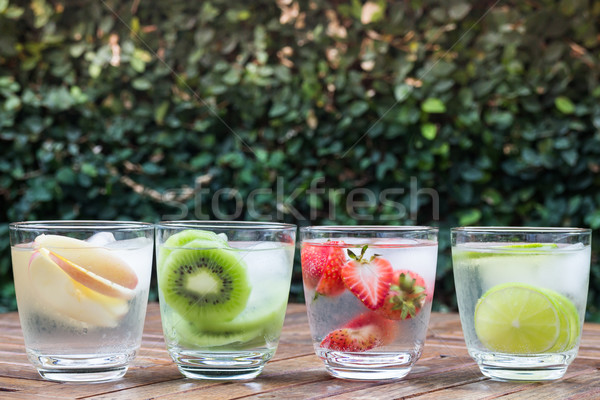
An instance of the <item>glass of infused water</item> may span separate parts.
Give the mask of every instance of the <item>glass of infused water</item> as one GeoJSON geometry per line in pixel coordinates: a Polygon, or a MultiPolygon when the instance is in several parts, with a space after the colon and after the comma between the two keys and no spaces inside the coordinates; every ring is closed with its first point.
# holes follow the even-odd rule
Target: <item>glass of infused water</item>
{"type": "Polygon", "coordinates": [[[9,224],[12,262],[18,309],[27,355],[42,377],[50,380],[70,382],[93,382],[114,380],[124,375],[140,346],[145,317],[152,266],[154,229],[152,224],[138,222],[104,221],[34,221],[9,224]]]}
{"type": "Polygon", "coordinates": [[[564,375],[568,366],[577,355],[585,314],[590,268],[591,246],[591,230],[574,228],[462,227],[451,230],[453,269],[460,317],[467,348],[484,375],[498,380],[521,381],[537,381],[558,379],[564,375]]]}
{"type": "Polygon", "coordinates": [[[250,379],[259,375],[276,350],[286,311],[292,272],[296,227],[289,224],[217,221],[174,221],[157,224],[156,236],[157,268],[162,325],[168,352],[183,375],[190,378],[231,380],[250,379]]]}
{"type": "Polygon", "coordinates": [[[423,348],[432,305],[437,259],[437,228],[409,226],[314,226],[301,228],[301,260],[305,298],[314,349],[325,365],[327,371],[334,377],[353,380],[395,380],[406,376],[420,356],[423,348]]]}

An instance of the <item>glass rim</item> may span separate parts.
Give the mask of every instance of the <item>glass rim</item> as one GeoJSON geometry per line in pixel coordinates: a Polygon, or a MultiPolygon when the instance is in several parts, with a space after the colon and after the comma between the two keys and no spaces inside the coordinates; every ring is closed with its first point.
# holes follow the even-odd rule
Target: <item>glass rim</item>
{"type": "Polygon", "coordinates": [[[438,232],[440,228],[429,226],[392,225],[313,225],[299,228],[301,232],[375,232],[438,232]]]}
{"type": "Polygon", "coordinates": [[[103,230],[117,230],[121,231],[136,230],[153,229],[154,224],[148,222],[134,221],[121,221],[99,220],[38,220],[34,221],[29,221],[13,222],[9,223],[9,230],[33,231],[59,229],[76,231],[103,230]]]}
{"type": "Polygon", "coordinates": [[[557,233],[588,234],[592,232],[592,229],[588,228],[568,227],[550,227],[528,226],[523,227],[505,226],[466,226],[462,227],[455,227],[451,228],[451,233],[460,233],[464,232],[469,233],[482,233],[486,234],[495,233],[499,234],[508,233],[512,234],[519,233],[537,233],[541,234],[548,233],[548,234],[557,233]]]}
{"type": "Polygon", "coordinates": [[[162,221],[154,225],[158,229],[198,228],[200,227],[205,228],[228,229],[252,230],[256,229],[265,230],[282,230],[297,229],[297,226],[294,224],[278,222],[237,221],[209,220],[194,220],[180,221],[175,220],[171,221],[162,221]]]}

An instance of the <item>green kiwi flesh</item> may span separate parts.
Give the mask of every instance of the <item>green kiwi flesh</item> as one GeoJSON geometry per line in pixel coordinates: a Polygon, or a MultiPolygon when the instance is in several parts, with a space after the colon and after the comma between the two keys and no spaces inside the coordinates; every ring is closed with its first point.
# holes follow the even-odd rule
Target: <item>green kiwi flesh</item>
{"type": "Polygon", "coordinates": [[[243,331],[257,329],[274,324],[277,325],[278,321],[282,321],[285,313],[289,290],[287,286],[283,287],[274,285],[265,284],[260,288],[254,288],[251,293],[247,304],[244,310],[238,315],[230,321],[219,321],[215,320],[204,323],[196,324],[200,328],[207,331],[214,332],[243,331]]]}
{"type": "Polygon", "coordinates": [[[192,322],[201,321],[230,321],[243,311],[246,306],[251,290],[249,285],[245,262],[232,250],[227,248],[227,244],[219,240],[207,240],[203,238],[189,241],[181,248],[172,250],[159,266],[159,285],[164,301],[174,310],[187,320],[192,322]]]}
{"type": "Polygon", "coordinates": [[[249,330],[241,332],[228,332],[216,333],[203,331],[190,322],[177,316],[171,325],[170,331],[164,331],[169,343],[193,349],[209,349],[213,350],[225,346],[229,349],[235,348],[240,349],[255,347],[265,345],[265,335],[262,329],[249,330]]]}
{"type": "Polygon", "coordinates": [[[219,245],[226,247],[227,245],[227,238],[225,234],[217,234],[211,231],[192,229],[187,229],[179,232],[171,236],[160,246],[158,258],[158,264],[161,265],[173,250],[184,246],[191,242],[198,240],[203,240],[213,244],[211,247],[219,245]]]}

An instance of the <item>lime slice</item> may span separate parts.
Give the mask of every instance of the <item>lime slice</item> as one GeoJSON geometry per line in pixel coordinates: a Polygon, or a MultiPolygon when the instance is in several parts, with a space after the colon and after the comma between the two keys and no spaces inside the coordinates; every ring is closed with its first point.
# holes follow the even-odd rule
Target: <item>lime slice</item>
{"type": "Polygon", "coordinates": [[[552,351],[558,352],[570,350],[576,345],[580,334],[579,316],[576,308],[572,301],[561,294],[545,288],[544,291],[548,296],[552,296],[557,307],[563,316],[564,322],[558,339],[554,346],[549,350],[552,351]]]}
{"type": "Polygon", "coordinates": [[[474,319],[476,334],[484,346],[493,351],[514,354],[531,354],[545,352],[553,348],[564,332],[562,324],[566,319],[558,308],[555,300],[542,291],[532,286],[518,283],[509,283],[493,287],[480,298],[476,307],[474,319]]]}
{"type": "Polygon", "coordinates": [[[558,299],[559,294],[551,290],[539,288],[539,290],[545,294],[551,300],[557,311],[560,322],[560,326],[559,335],[555,343],[547,352],[559,352],[565,350],[569,345],[571,341],[571,318],[569,315],[569,311],[562,305],[562,301],[558,299]]]}
{"type": "Polygon", "coordinates": [[[502,246],[499,246],[499,248],[506,249],[547,249],[558,248],[558,245],[554,243],[527,243],[523,244],[518,244],[502,246]]]}
{"type": "Polygon", "coordinates": [[[532,251],[537,254],[537,250],[545,251],[551,249],[555,249],[559,247],[556,243],[525,243],[523,244],[517,244],[497,246],[482,247],[480,251],[475,251],[470,249],[459,249],[455,247],[452,249],[453,255],[453,260],[455,261],[463,259],[468,260],[492,257],[514,256],[532,251]]]}

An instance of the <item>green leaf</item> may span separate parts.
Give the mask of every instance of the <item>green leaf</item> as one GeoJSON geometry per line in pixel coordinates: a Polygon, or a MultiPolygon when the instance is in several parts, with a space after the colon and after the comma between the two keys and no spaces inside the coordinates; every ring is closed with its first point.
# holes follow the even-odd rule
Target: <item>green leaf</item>
{"type": "Polygon", "coordinates": [[[422,136],[429,140],[434,140],[437,134],[437,127],[435,124],[431,123],[425,123],[421,125],[421,132],[422,136]]]}
{"type": "Polygon", "coordinates": [[[90,177],[96,177],[98,174],[98,172],[96,168],[93,164],[87,163],[83,163],[81,166],[81,172],[86,175],[90,177]]]}
{"type": "Polygon", "coordinates": [[[20,18],[23,14],[25,10],[24,9],[24,8],[12,6],[9,6],[4,12],[3,14],[6,18],[15,20],[20,18]]]}
{"type": "Polygon", "coordinates": [[[4,104],[4,109],[8,111],[14,111],[21,107],[21,99],[17,96],[11,95],[13,96],[9,96],[6,100],[4,104]]]}
{"type": "Polygon", "coordinates": [[[482,213],[479,209],[472,209],[459,213],[459,225],[461,226],[465,226],[472,225],[476,223],[481,219],[482,213]]]}
{"type": "Polygon", "coordinates": [[[399,84],[401,85],[397,85],[394,89],[394,96],[397,102],[400,103],[407,99],[410,95],[412,93],[413,87],[409,85],[405,84],[399,84]]]}
{"type": "Polygon", "coordinates": [[[365,113],[369,108],[369,106],[367,102],[363,101],[354,101],[354,102],[350,104],[350,106],[348,110],[350,114],[354,117],[358,117],[365,113]]]}
{"type": "Polygon", "coordinates": [[[494,206],[501,204],[503,200],[503,198],[500,192],[494,188],[486,188],[482,194],[482,200],[484,201],[488,204],[494,206]]]}
{"type": "Polygon", "coordinates": [[[591,229],[596,229],[600,228],[600,210],[596,210],[595,212],[591,213],[585,217],[585,223],[589,225],[591,229]]]}
{"type": "Polygon", "coordinates": [[[132,87],[136,89],[141,91],[145,91],[151,88],[152,87],[152,83],[147,79],[143,78],[137,78],[132,81],[132,87]]]}
{"type": "Polygon", "coordinates": [[[467,3],[456,3],[449,8],[448,13],[450,17],[454,20],[460,20],[467,16],[471,8],[471,5],[467,3]]]}
{"type": "Polygon", "coordinates": [[[169,102],[165,101],[164,101],[156,108],[155,113],[155,120],[158,125],[162,125],[164,122],[165,117],[169,109],[169,102]]]}
{"type": "Polygon", "coordinates": [[[442,113],[446,112],[446,107],[444,103],[439,99],[435,98],[428,98],[422,103],[421,107],[422,111],[426,112],[427,113],[442,113]]]}
{"type": "Polygon", "coordinates": [[[570,99],[564,96],[560,96],[555,99],[555,105],[556,107],[561,113],[569,115],[569,114],[573,114],[575,110],[575,106],[570,99]]]}

